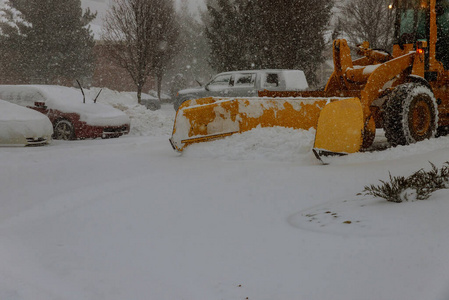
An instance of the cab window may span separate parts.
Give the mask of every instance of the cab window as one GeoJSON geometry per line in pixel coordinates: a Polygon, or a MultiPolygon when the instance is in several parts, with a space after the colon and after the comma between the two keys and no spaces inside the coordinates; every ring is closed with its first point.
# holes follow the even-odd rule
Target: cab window
{"type": "Polygon", "coordinates": [[[278,87],[279,85],[279,77],[277,73],[267,73],[266,76],[265,87],[278,87]]]}
{"type": "Polygon", "coordinates": [[[399,0],[397,4],[397,22],[396,35],[400,44],[414,43],[418,40],[423,39],[427,39],[428,34],[429,6],[428,1],[414,0],[399,0]]]}
{"type": "Polygon", "coordinates": [[[234,86],[237,87],[253,87],[255,84],[255,74],[237,74],[235,75],[235,79],[234,86]]]}
{"type": "Polygon", "coordinates": [[[227,75],[220,75],[214,78],[208,85],[208,86],[212,88],[217,87],[215,88],[225,87],[229,87],[231,84],[231,75],[229,74],[225,74],[227,75]]]}

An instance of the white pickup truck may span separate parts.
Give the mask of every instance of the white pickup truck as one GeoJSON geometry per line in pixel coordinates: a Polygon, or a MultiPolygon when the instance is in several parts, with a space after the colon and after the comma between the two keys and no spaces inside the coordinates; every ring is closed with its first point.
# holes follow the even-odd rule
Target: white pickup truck
{"type": "Polygon", "coordinates": [[[197,88],[185,89],[179,91],[174,102],[174,107],[176,111],[184,101],[212,96],[225,97],[258,97],[258,91],[266,90],[275,91],[298,91],[308,89],[308,84],[303,71],[298,70],[268,69],[266,70],[257,70],[235,71],[220,73],[218,74],[204,86],[197,88]]]}

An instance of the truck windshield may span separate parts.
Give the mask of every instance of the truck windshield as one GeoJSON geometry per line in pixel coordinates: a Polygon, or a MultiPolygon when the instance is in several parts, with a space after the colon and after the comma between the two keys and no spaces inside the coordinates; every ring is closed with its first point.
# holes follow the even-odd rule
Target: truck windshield
{"type": "Polygon", "coordinates": [[[396,6],[397,28],[396,27],[397,32],[396,35],[399,40],[400,44],[410,43],[414,43],[420,39],[427,39],[427,34],[429,10],[429,5],[428,1],[418,0],[398,0],[396,6]]]}

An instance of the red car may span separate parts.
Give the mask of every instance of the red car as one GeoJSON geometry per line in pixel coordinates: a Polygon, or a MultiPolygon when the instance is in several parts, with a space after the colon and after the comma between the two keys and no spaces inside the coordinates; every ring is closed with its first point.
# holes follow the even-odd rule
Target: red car
{"type": "Polygon", "coordinates": [[[125,113],[109,105],[100,103],[96,103],[91,99],[84,98],[82,92],[78,89],[60,86],[38,85],[0,85],[0,98],[7,101],[34,109],[48,116],[54,127],[54,139],[62,139],[66,140],[92,138],[108,138],[117,137],[129,133],[130,127],[130,119],[125,113]]]}

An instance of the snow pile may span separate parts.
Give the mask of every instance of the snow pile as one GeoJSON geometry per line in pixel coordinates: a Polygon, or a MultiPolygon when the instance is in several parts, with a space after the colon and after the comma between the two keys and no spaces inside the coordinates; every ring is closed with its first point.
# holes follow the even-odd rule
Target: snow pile
{"type": "Polygon", "coordinates": [[[296,162],[313,160],[314,158],[311,151],[315,135],[315,129],[304,130],[280,127],[262,128],[259,127],[248,132],[237,134],[218,140],[205,143],[194,144],[189,146],[184,150],[183,155],[187,157],[191,157],[213,159],[240,160],[262,160],[275,161],[296,162]]]}
{"type": "MultiPolygon", "coordinates": [[[[136,94],[131,92],[119,92],[105,88],[101,90],[101,92],[98,97],[97,101],[101,103],[108,104],[126,113],[131,121],[131,128],[130,135],[143,136],[158,136],[171,135],[173,127],[175,112],[171,104],[166,104],[162,105],[161,109],[157,111],[152,111],[148,109],[143,105],[138,105],[136,94]]],[[[86,95],[91,99],[95,99],[100,91],[101,88],[92,88],[86,91],[86,95]]],[[[143,94],[144,97],[152,98],[151,94],[143,94]]]]}
{"type": "Polygon", "coordinates": [[[131,128],[130,135],[143,136],[167,136],[171,135],[173,127],[175,113],[172,105],[162,105],[161,109],[157,111],[152,111],[144,106],[136,104],[132,106],[127,107],[124,111],[130,118],[131,122],[131,128]]]}

